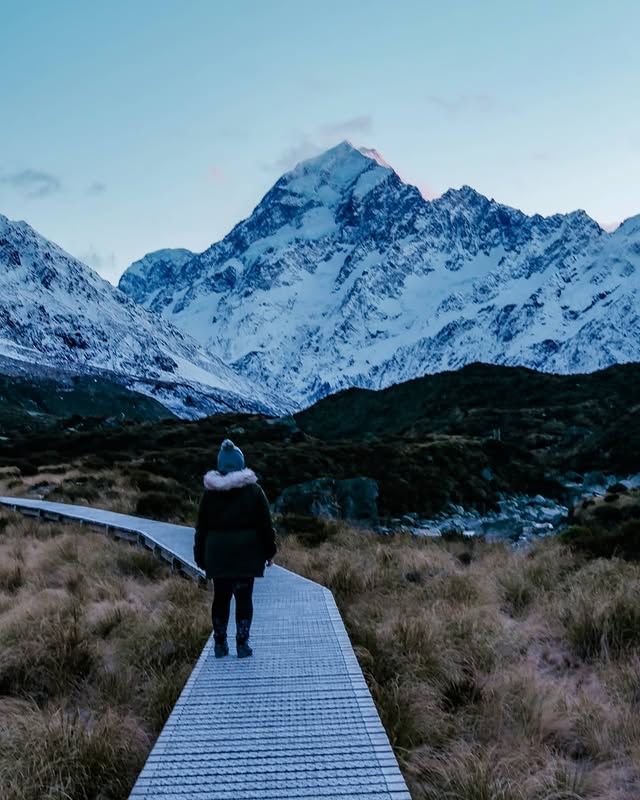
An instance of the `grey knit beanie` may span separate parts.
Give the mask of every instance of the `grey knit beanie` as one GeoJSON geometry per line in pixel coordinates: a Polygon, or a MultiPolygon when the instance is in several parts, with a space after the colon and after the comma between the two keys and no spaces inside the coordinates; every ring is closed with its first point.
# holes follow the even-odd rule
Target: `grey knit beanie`
{"type": "Polygon", "coordinates": [[[245,462],[243,452],[229,439],[225,439],[222,443],[218,456],[217,462],[218,472],[225,474],[232,472],[241,470],[245,468],[245,462]]]}

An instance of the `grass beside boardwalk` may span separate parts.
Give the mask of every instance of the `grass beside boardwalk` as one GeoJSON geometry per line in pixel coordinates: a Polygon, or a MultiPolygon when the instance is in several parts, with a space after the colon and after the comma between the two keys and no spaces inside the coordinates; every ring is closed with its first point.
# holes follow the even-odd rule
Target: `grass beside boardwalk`
{"type": "Polygon", "coordinates": [[[631,800],[640,794],[640,564],[611,559],[588,560],[549,538],[527,553],[515,552],[502,545],[418,539],[403,535],[387,538],[328,524],[314,537],[287,536],[277,560],[284,565],[333,589],[383,721],[415,800],[631,800]]]}
{"type": "MultiPolygon", "coordinates": [[[[635,800],[640,791],[640,562],[596,557],[591,529],[576,527],[568,538],[574,552],[558,538],[542,540],[528,553],[481,541],[420,539],[401,534],[386,537],[337,524],[284,518],[278,562],[333,589],[382,719],[415,800],[635,800]]],[[[126,795],[209,632],[208,595],[186,580],[174,576],[150,554],[77,527],[46,524],[0,512],[0,796],[5,800],[112,800],[126,795]]],[[[131,512],[152,495],[149,517],[164,488],[171,494],[171,480],[116,474],[87,475],[63,465],[26,478],[5,473],[6,490],[28,493],[42,481],[52,497],[131,512]]],[[[176,521],[192,522],[195,497],[173,506],[176,521]]]]}
{"type": "Polygon", "coordinates": [[[173,574],[152,554],[74,525],[46,524],[0,510],[0,797],[4,800],[119,800],[127,797],[153,743],[171,709],[210,632],[208,596],[192,582],[173,574]]]}

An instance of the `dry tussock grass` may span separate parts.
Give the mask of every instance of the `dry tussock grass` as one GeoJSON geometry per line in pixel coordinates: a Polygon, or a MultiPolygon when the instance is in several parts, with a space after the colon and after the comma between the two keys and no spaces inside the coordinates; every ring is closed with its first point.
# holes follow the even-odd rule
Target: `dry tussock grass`
{"type": "Polygon", "coordinates": [[[552,539],[541,541],[530,552],[515,552],[503,545],[412,538],[404,535],[386,537],[338,526],[325,541],[311,546],[305,537],[286,536],[278,560],[291,569],[330,587],[336,596],[384,724],[410,784],[412,797],[427,800],[628,800],[640,794],[640,565],[614,560],[588,561],[552,539]]]}
{"type": "Polygon", "coordinates": [[[121,469],[107,469],[88,472],[80,460],[71,464],[50,465],[41,468],[33,475],[22,475],[16,468],[6,468],[0,471],[0,494],[38,498],[45,498],[53,502],[64,502],[80,505],[90,505],[106,508],[121,513],[135,513],[140,494],[139,489],[121,469]]]}
{"type": "MultiPolygon", "coordinates": [[[[416,800],[630,800],[640,794],[640,565],[617,560],[589,560],[552,539],[542,541],[529,552],[516,552],[500,544],[422,539],[400,534],[386,538],[338,524],[324,527],[320,537],[287,535],[281,543],[280,563],[333,589],[382,719],[416,800]]],[[[0,514],[0,693],[8,699],[0,712],[0,794],[14,800],[29,798],[95,797],[90,787],[97,778],[107,787],[105,797],[124,797],[152,741],[172,707],[209,630],[206,597],[189,583],[173,577],[153,556],[81,529],[32,521],[0,514]],[[55,775],[46,767],[42,750],[24,744],[42,736],[51,730],[47,759],[66,767],[55,775]],[[129,742],[127,753],[118,753],[114,730],[122,730],[129,742]],[[120,772],[111,767],[119,758],[124,766],[120,772]],[[92,734],[102,723],[100,743],[92,734]]],[[[138,489],[123,484],[124,496],[116,501],[109,488],[96,504],[128,512],[135,508],[138,489]]],[[[75,491],[67,473],[50,472],[47,478],[75,491]]]]}
{"type": "Polygon", "coordinates": [[[208,596],[192,583],[174,574],[151,554],[77,526],[43,523],[0,511],[0,787],[2,800],[115,800],[126,798],[153,742],[170,711],[210,631],[208,596]]]}

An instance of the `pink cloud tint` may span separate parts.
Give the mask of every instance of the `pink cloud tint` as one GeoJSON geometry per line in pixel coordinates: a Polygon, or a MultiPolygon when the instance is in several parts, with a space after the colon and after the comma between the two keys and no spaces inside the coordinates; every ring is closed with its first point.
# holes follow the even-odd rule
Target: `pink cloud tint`
{"type": "Polygon", "coordinates": [[[227,177],[225,172],[217,165],[210,165],[207,170],[207,179],[211,182],[216,183],[220,183],[225,181],[227,177]]]}

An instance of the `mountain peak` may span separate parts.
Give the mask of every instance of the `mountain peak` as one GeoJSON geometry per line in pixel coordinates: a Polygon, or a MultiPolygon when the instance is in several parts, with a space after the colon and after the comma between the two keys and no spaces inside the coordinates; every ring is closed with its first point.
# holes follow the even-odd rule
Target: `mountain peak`
{"type": "Polygon", "coordinates": [[[621,224],[612,232],[618,236],[635,235],[640,234],[640,214],[628,218],[621,222],[621,224]]]}
{"type": "Polygon", "coordinates": [[[349,182],[364,172],[372,169],[381,170],[388,174],[395,172],[376,149],[357,146],[347,140],[344,140],[318,155],[298,163],[292,170],[283,177],[290,180],[305,176],[316,175],[322,178],[325,182],[334,183],[340,183],[349,182]]]}
{"type": "Polygon", "coordinates": [[[389,169],[393,169],[391,166],[376,149],[353,145],[352,143],[345,139],[345,144],[349,145],[363,156],[372,160],[382,167],[389,169]]]}
{"type": "Polygon", "coordinates": [[[356,197],[361,197],[391,176],[397,176],[394,170],[388,165],[377,151],[367,148],[354,146],[351,142],[344,140],[322,153],[299,163],[290,171],[284,174],[274,186],[275,195],[270,192],[266,197],[270,199],[274,197],[280,198],[283,189],[289,197],[287,205],[299,205],[311,200],[314,204],[318,202],[328,207],[333,207],[347,196],[352,194],[356,197]]]}
{"type": "Polygon", "coordinates": [[[379,166],[388,169],[393,169],[379,152],[375,149],[357,145],[347,139],[345,139],[317,156],[302,163],[314,162],[319,163],[326,161],[329,163],[334,163],[346,160],[360,160],[364,158],[373,161],[379,166]]]}
{"type": "Polygon", "coordinates": [[[467,204],[480,202],[487,203],[491,201],[472,187],[466,184],[457,189],[451,188],[444,192],[439,199],[442,200],[447,200],[456,204],[463,203],[467,204]]]}

